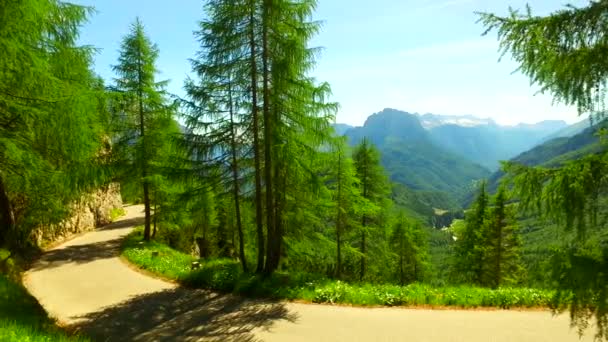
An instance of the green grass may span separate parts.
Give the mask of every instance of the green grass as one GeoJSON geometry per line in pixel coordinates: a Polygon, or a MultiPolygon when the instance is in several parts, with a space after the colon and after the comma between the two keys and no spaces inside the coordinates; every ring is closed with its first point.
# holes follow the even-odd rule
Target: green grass
{"type": "Polygon", "coordinates": [[[21,342],[28,341],[36,342],[51,341],[64,341],[68,342],[81,341],[87,341],[89,340],[76,336],[71,336],[60,330],[46,314],[42,308],[34,298],[21,286],[11,281],[4,275],[0,274],[0,341],[7,342],[17,341],[21,342]]]}
{"type": "Polygon", "coordinates": [[[391,306],[431,306],[435,307],[448,306],[467,308],[489,307],[496,308],[522,308],[549,307],[553,296],[553,291],[522,288],[501,288],[496,290],[466,286],[458,287],[434,287],[423,284],[413,284],[406,286],[370,284],[352,284],[303,273],[289,273],[278,272],[267,278],[242,272],[240,265],[237,261],[229,259],[218,259],[202,262],[199,269],[191,271],[191,262],[199,260],[157,242],[141,243],[141,232],[137,230],[125,239],[122,252],[128,261],[143,269],[190,287],[208,289],[239,294],[247,296],[294,300],[301,300],[318,303],[335,303],[368,306],[384,305],[391,306]]]}
{"type": "Polygon", "coordinates": [[[123,216],[127,213],[126,212],[122,207],[118,208],[112,208],[110,214],[110,218],[111,222],[113,222],[118,218],[123,216]]]}

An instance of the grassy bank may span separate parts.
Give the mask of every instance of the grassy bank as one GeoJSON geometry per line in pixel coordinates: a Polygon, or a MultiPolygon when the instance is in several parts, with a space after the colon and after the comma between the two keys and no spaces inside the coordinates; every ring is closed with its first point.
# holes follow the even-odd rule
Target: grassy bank
{"type": "Polygon", "coordinates": [[[20,285],[10,280],[4,275],[0,274],[0,341],[14,342],[29,342],[64,341],[68,342],[81,341],[89,341],[80,337],[71,336],[60,330],[48,316],[36,300],[20,285]]]}
{"type": "Polygon", "coordinates": [[[191,287],[210,289],[225,292],[230,292],[248,296],[307,301],[318,303],[335,303],[368,306],[382,305],[393,306],[419,306],[475,308],[483,307],[494,308],[525,308],[546,307],[550,305],[553,291],[522,288],[508,288],[492,289],[469,287],[433,287],[422,284],[414,284],[406,286],[370,284],[351,284],[307,274],[278,272],[267,278],[244,273],[236,260],[220,259],[203,262],[198,270],[191,270],[191,263],[198,260],[191,256],[172,249],[165,245],[153,241],[148,243],[141,242],[141,232],[135,231],[124,240],[122,252],[126,259],[140,268],[191,287]]]}

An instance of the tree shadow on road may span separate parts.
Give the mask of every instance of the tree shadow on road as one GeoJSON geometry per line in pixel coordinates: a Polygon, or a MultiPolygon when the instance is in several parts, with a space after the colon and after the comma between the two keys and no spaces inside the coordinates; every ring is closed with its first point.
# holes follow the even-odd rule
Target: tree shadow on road
{"type": "MultiPolygon", "coordinates": [[[[114,257],[119,255],[120,246],[124,237],[116,237],[114,239],[79,245],[70,245],[46,251],[33,266],[32,270],[46,269],[51,268],[58,267],[65,264],[72,263],[85,263],[100,259],[105,259],[114,257]]],[[[120,220],[97,229],[99,231],[105,231],[125,229],[138,226],[144,224],[144,217],[136,217],[134,218],[120,220]]]]}
{"type": "Polygon", "coordinates": [[[144,224],[144,217],[134,217],[136,218],[122,219],[104,226],[97,229],[98,230],[106,231],[107,230],[112,230],[128,228],[133,227],[140,226],[144,224]]]}
{"type": "Polygon", "coordinates": [[[232,295],[222,295],[203,290],[178,288],[135,297],[128,301],[82,317],[81,323],[74,324],[72,328],[86,334],[95,340],[106,341],[256,341],[252,330],[256,328],[269,329],[276,320],[284,320],[295,322],[297,318],[295,314],[289,312],[283,303],[270,301],[248,300],[232,295]]]}
{"type": "Polygon", "coordinates": [[[87,263],[95,260],[112,258],[118,255],[122,238],[115,239],[82,245],[74,245],[48,251],[44,253],[36,263],[32,266],[31,270],[48,269],[61,266],[70,263],[87,263]]]}

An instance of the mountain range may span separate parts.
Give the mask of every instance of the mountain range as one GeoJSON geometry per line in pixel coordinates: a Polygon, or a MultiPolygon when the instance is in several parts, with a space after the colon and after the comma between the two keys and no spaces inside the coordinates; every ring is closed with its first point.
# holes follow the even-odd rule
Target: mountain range
{"type": "Polygon", "coordinates": [[[416,203],[418,213],[428,214],[434,208],[454,208],[454,203],[466,203],[477,180],[489,178],[493,181],[501,177],[498,168],[501,160],[553,159],[580,149],[590,144],[596,147],[589,132],[584,129],[590,125],[588,120],[569,126],[563,121],[544,121],[534,124],[520,124],[513,126],[499,125],[491,119],[468,116],[450,116],[431,114],[415,114],[388,108],[369,116],[363,126],[357,127],[339,123],[334,126],[336,133],[347,136],[350,145],[356,145],[365,137],[377,146],[382,155],[382,162],[392,181],[404,185],[396,196],[408,203],[416,203]],[[585,138],[578,136],[587,131],[585,138]]]}
{"type": "MultiPolygon", "coordinates": [[[[388,108],[372,115],[376,127],[382,127],[376,122],[384,120],[391,123],[389,136],[401,135],[408,136],[409,140],[417,139],[430,140],[435,146],[458,155],[491,171],[497,170],[501,160],[507,160],[545,141],[548,136],[559,132],[560,136],[570,136],[585,128],[577,127],[571,128],[563,121],[544,121],[534,124],[520,124],[513,126],[498,125],[492,119],[469,116],[451,116],[431,114],[413,114],[406,112],[388,108]]],[[[371,140],[383,140],[382,133],[378,131],[370,132],[367,120],[363,127],[356,127],[340,124],[336,127],[337,133],[356,138],[365,130],[371,140]]]]}
{"type": "MultiPolygon", "coordinates": [[[[551,139],[526,151],[511,159],[510,161],[529,166],[534,166],[555,167],[568,161],[579,158],[583,156],[602,152],[606,150],[606,144],[602,143],[598,134],[598,130],[608,128],[608,122],[605,121],[592,126],[588,119],[569,127],[570,132],[579,132],[571,136],[562,136],[551,139]],[[582,126],[584,128],[579,131],[582,126]]],[[[489,179],[489,188],[491,191],[497,188],[498,184],[504,173],[499,170],[493,173],[489,179]]],[[[559,134],[565,134],[564,132],[559,134]]]]}
{"type": "Polygon", "coordinates": [[[363,127],[353,127],[344,131],[351,145],[356,145],[365,137],[378,147],[382,155],[382,162],[393,181],[403,184],[414,190],[435,191],[442,191],[450,193],[461,193],[476,180],[490,175],[490,170],[438,145],[433,139],[431,133],[422,126],[418,116],[408,113],[392,109],[386,109],[368,117],[363,127]]]}

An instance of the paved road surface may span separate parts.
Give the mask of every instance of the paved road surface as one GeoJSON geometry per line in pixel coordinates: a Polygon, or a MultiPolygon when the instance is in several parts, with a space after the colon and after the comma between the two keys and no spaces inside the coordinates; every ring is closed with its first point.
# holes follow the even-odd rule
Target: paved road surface
{"type": "Polygon", "coordinates": [[[169,283],[151,278],[133,270],[118,258],[118,247],[122,238],[135,226],[142,224],[142,206],[126,207],[127,215],[119,221],[102,229],[87,233],[47,252],[26,274],[24,284],[50,314],[66,325],[80,330],[101,341],[340,341],[529,341],[538,342],[593,341],[592,332],[580,339],[575,331],[570,329],[568,316],[553,317],[549,312],[431,310],[389,308],[358,308],[247,300],[236,296],[216,294],[208,291],[179,288],[169,283]]]}

